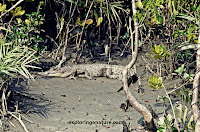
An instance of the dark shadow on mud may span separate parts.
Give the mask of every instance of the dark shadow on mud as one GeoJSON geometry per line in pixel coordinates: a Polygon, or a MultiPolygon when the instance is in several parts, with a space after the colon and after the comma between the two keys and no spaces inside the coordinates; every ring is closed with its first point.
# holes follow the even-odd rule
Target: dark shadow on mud
{"type": "MultiPolygon", "coordinates": [[[[41,94],[42,95],[36,94],[31,94],[27,92],[32,90],[29,89],[29,88],[22,85],[20,84],[23,82],[27,83],[29,82],[25,79],[21,78],[14,78],[9,82],[7,91],[6,92],[6,96],[7,96],[9,92],[9,96],[7,98],[7,103],[8,111],[12,112],[16,112],[16,109],[18,109],[18,112],[28,115],[29,114],[36,114],[42,118],[46,118],[49,116],[48,111],[50,111],[52,108],[50,106],[54,107],[52,106],[56,103],[54,103],[50,100],[46,98],[41,94]]],[[[2,93],[2,92],[0,93],[1,95],[2,93]]]]}

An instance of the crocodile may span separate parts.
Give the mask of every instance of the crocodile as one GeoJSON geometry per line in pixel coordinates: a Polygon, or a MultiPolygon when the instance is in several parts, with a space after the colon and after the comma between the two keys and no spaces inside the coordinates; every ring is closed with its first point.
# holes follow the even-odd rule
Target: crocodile
{"type": "MultiPolygon", "coordinates": [[[[86,78],[91,80],[93,76],[94,77],[105,77],[113,79],[117,79],[122,80],[122,72],[125,67],[123,66],[118,65],[100,64],[80,64],[78,65],[66,66],[58,68],[51,68],[50,70],[43,72],[38,72],[38,74],[43,76],[60,77],[70,77],[75,79],[74,76],[74,75],[78,75],[78,77],[86,77],[86,78]]],[[[134,70],[135,69],[129,69],[128,73],[128,77],[130,77],[136,74],[134,70]]]]}

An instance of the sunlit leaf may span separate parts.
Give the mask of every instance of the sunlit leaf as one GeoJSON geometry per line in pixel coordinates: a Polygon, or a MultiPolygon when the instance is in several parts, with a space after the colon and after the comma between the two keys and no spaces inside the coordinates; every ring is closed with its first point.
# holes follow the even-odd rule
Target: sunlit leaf
{"type": "Polygon", "coordinates": [[[83,40],[83,44],[87,43],[86,42],[86,40],[83,40]]]}
{"type": "Polygon", "coordinates": [[[158,54],[160,51],[160,46],[156,46],[155,48],[155,52],[158,54]]]}
{"type": "Polygon", "coordinates": [[[184,112],[183,119],[183,124],[184,126],[186,122],[187,110],[188,110],[186,106],[185,108],[186,108],[184,112]]]}
{"type": "Polygon", "coordinates": [[[99,17],[97,23],[96,27],[97,27],[102,23],[103,19],[103,17],[99,17]]]}
{"type": "Polygon", "coordinates": [[[13,31],[7,29],[3,27],[0,27],[0,30],[5,30],[11,32],[13,31]]]}
{"type": "Polygon", "coordinates": [[[157,85],[158,79],[156,75],[154,75],[153,78],[153,85],[157,85]]]}
{"type": "Polygon", "coordinates": [[[140,1],[136,2],[136,6],[141,9],[143,8],[142,2],[141,1],[139,2],[140,1]]]}
{"type": "Polygon", "coordinates": [[[94,10],[95,20],[98,19],[98,14],[95,8],[94,10]]]}
{"type": "Polygon", "coordinates": [[[181,15],[183,16],[177,16],[177,17],[185,19],[192,21],[196,20],[196,18],[194,17],[189,16],[185,15],[181,15]]]}
{"type": "Polygon", "coordinates": [[[86,24],[90,24],[89,25],[93,23],[93,20],[91,19],[87,19],[86,22],[86,24]]]}
{"type": "Polygon", "coordinates": [[[180,66],[177,70],[173,70],[178,73],[179,73],[180,76],[186,69],[184,68],[184,64],[182,64],[181,67],[180,66]]]}
{"type": "Polygon", "coordinates": [[[15,15],[16,16],[22,16],[25,12],[25,10],[20,10],[22,11],[18,11],[15,15]]]}
{"type": "Polygon", "coordinates": [[[22,7],[20,6],[18,7],[16,7],[15,12],[21,11],[22,7]]]}
{"type": "Polygon", "coordinates": [[[35,0],[25,0],[25,2],[33,2],[35,0]]]}
{"type": "Polygon", "coordinates": [[[6,9],[6,4],[2,5],[0,2],[0,12],[7,10],[6,9]]]}
{"type": "Polygon", "coordinates": [[[22,22],[23,21],[19,18],[16,18],[17,22],[17,24],[21,24],[22,22]]]}
{"type": "Polygon", "coordinates": [[[30,20],[26,19],[25,22],[25,24],[29,25],[30,24],[30,20]]]}
{"type": "Polygon", "coordinates": [[[156,16],[152,17],[151,21],[152,23],[156,21],[156,16]]]}
{"type": "Polygon", "coordinates": [[[191,124],[193,120],[193,115],[192,115],[188,123],[188,128],[193,129],[191,125],[191,124]]]}

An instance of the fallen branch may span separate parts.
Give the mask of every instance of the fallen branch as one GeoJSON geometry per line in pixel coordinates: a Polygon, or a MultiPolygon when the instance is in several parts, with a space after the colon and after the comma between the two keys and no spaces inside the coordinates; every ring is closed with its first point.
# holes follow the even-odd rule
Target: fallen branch
{"type": "MultiPolygon", "coordinates": [[[[9,114],[13,117],[17,119],[22,126],[25,132],[29,132],[28,131],[25,125],[21,119],[21,115],[22,114],[16,113],[19,114],[19,117],[18,117],[11,112],[8,111],[8,115],[9,114]]],[[[32,123],[33,122],[29,120],[24,117],[26,120],[32,123]]]]}

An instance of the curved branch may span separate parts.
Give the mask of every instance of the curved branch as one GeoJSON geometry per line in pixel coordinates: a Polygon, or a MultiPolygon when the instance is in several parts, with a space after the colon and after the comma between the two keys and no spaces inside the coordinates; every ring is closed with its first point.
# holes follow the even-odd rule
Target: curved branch
{"type": "MultiPolygon", "coordinates": [[[[146,122],[146,125],[147,131],[156,132],[156,130],[157,130],[155,125],[151,114],[146,108],[147,107],[145,107],[139,103],[137,101],[133,96],[129,90],[128,88],[127,77],[128,71],[135,63],[137,58],[138,52],[138,24],[136,20],[134,18],[135,34],[135,51],[132,57],[132,58],[131,62],[127,65],[126,65],[125,69],[124,69],[122,74],[123,78],[122,79],[124,91],[126,95],[126,96],[130,103],[134,108],[136,110],[141,114],[142,114],[146,122]]],[[[133,17],[136,12],[136,9],[135,0],[132,0],[133,15],[133,17]]],[[[130,27],[129,28],[131,32],[132,30],[131,29],[131,23],[129,23],[130,27]]],[[[131,39],[133,39],[132,34],[132,32],[131,33],[131,39]]],[[[132,48],[133,46],[133,40],[132,42],[132,48]]]]}

